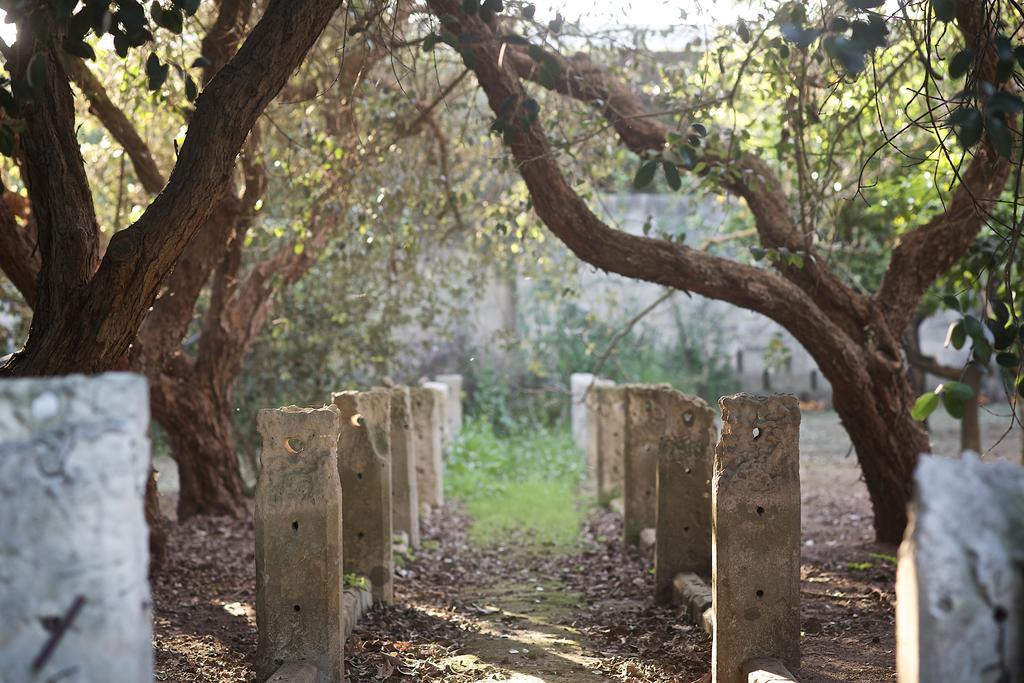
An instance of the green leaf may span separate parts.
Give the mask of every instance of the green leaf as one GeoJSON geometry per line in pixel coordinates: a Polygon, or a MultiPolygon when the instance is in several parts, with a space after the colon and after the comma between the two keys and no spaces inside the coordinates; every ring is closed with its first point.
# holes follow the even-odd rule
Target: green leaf
{"type": "Polygon", "coordinates": [[[662,164],[667,183],[670,188],[677,191],[681,189],[681,178],[678,169],[675,164],[665,160],[662,164]]]}
{"type": "Polygon", "coordinates": [[[942,395],[942,402],[947,412],[953,417],[960,420],[965,414],[965,402],[954,396],[945,392],[942,395]]]}
{"type": "Polygon", "coordinates": [[[947,295],[942,298],[943,303],[950,309],[955,311],[960,312],[960,305],[958,299],[953,295],[947,295]]]}
{"type": "Polygon", "coordinates": [[[737,33],[743,42],[750,42],[751,38],[752,38],[750,30],[746,23],[743,19],[740,19],[737,24],[737,33]]]}
{"type": "Polygon", "coordinates": [[[65,38],[62,44],[64,51],[74,56],[89,60],[95,60],[96,56],[92,47],[83,40],[65,38]]]}
{"type": "Polygon", "coordinates": [[[155,53],[151,53],[146,62],[146,73],[148,80],[148,88],[152,91],[156,91],[160,89],[166,80],[169,72],[169,66],[161,62],[155,53]]]}
{"type": "Polygon", "coordinates": [[[976,342],[973,348],[973,359],[978,363],[983,366],[988,364],[991,358],[992,352],[992,348],[987,341],[976,341],[976,342]]]}
{"type": "Polygon", "coordinates": [[[762,260],[766,257],[768,252],[767,249],[760,247],[751,247],[750,250],[751,254],[756,261],[762,260]]]}
{"type": "Polygon", "coordinates": [[[1014,369],[1018,367],[1020,363],[1020,359],[1015,353],[1007,352],[1003,352],[996,355],[996,361],[997,364],[1003,367],[1014,369]]]}
{"type": "Polygon", "coordinates": [[[185,90],[186,98],[191,102],[195,102],[199,95],[197,84],[190,75],[185,75],[185,90]]]}
{"type": "Polygon", "coordinates": [[[983,119],[979,110],[973,107],[965,107],[954,112],[955,118],[951,115],[951,123],[957,127],[957,133],[959,141],[962,147],[967,148],[971,148],[980,141],[983,133],[983,119]]]}
{"type": "Polygon", "coordinates": [[[173,4],[181,9],[187,16],[192,16],[199,10],[200,0],[172,0],[173,4]]]}
{"type": "Polygon", "coordinates": [[[946,346],[952,344],[954,348],[958,350],[962,348],[966,341],[966,334],[965,329],[962,323],[958,321],[951,324],[947,332],[946,346]]]}
{"type": "Polygon", "coordinates": [[[651,184],[658,166],[658,161],[648,161],[641,165],[634,178],[634,188],[641,189],[651,184]]]}
{"type": "Polygon", "coordinates": [[[965,401],[971,399],[974,395],[974,390],[967,384],[960,382],[948,382],[942,385],[942,394],[949,395],[961,401],[965,401]]]}
{"type": "Polygon", "coordinates": [[[935,16],[939,21],[946,22],[952,21],[955,17],[955,0],[933,0],[932,4],[935,16]]]}
{"type": "Polygon", "coordinates": [[[440,40],[440,36],[435,33],[432,33],[424,37],[421,48],[425,52],[429,52],[433,51],[436,45],[440,40]]]}
{"type": "Polygon", "coordinates": [[[973,316],[968,315],[963,318],[963,325],[967,335],[976,340],[984,340],[984,335],[982,326],[979,320],[973,316]]]}
{"type": "Polygon", "coordinates": [[[1004,122],[1000,119],[994,116],[988,116],[988,137],[994,148],[1001,156],[1009,159],[1012,155],[1013,141],[1011,132],[1004,122]]]}
{"type": "Polygon", "coordinates": [[[949,69],[950,76],[956,79],[963,77],[968,71],[973,63],[974,56],[972,51],[968,48],[964,48],[957,52],[950,60],[949,69]]]}
{"type": "Polygon", "coordinates": [[[913,419],[920,421],[927,419],[936,409],[939,405],[940,399],[939,395],[933,392],[929,392],[920,396],[916,401],[911,411],[911,415],[913,419]]]}

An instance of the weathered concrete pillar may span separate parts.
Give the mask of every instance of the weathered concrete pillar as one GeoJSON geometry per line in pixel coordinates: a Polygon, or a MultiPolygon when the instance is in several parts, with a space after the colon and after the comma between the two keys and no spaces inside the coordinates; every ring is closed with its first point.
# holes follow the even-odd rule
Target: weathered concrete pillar
{"type": "Polygon", "coordinates": [[[669,389],[652,393],[650,400],[663,411],[651,411],[650,416],[664,414],[665,422],[647,420],[642,423],[652,438],[661,432],[657,456],[655,576],[656,580],[656,600],[661,603],[671,603],[673,581],[676,575],[692,573],[710,578],[712,562],[711,484],[716,437],[715,412],[701,399],[669,389]]]}
{"type": "Polygon", "coordinates": [[[414,450],[416,458],[416,474],[419,504],[428,508],[440,506],[444,504],[441,413],[438,405],[442,398],[440,392],[422,387],[410,387],[414,444],[414,450]]]}
{"type": "Polygon", "coordinates": [[[596,450],[599,496],[616,497],[623,493],[625,472],[624,465],[626,402],[625,389],[605,379],[606,383],[598,382],[591,390],[595,403],[597,429],[596,450]]]}
{"type": "Polygon", "coordinates": [[[982,463],[971,453],[956,461],[923,455],[915,474],[915,492],[910,507],[910,521],[900,550],[897,574],[897,670],[900,683],[930,683],[934,681],[967,681],[989,683],[1024,681],[1024,468],[1007,462],[982,463]]]}
{"type": "Polygon", "coordinates": [[[587,384],[580,394],[584,416],[582,420],[583,438],[583,446],[585,459],[586,483],[588,490],[594,494],[599,495],[604,492],[601,486],[602,479],[600,451],[601,447],[601,439],[600,434],[602,409],[601,398],[597,390],[598,387],[611,387],[615,385],[613,381],[601,378],[593,378],[592,382],[587,384]]]}
{"type": "Polygon", "coordinates": [[[435,408],[438,412],[438,422],[441,432],[441,441],[442,449],[446,449],[451,442],[453,437],[451,430],[449,416],[449,406],[451,391],[450,386],[442,382],[433,381],[426,382],[421,386],[436,392],[438,395],[435,408]]]}
{"type": "Polygon", "coordinates": [[[257,681],[266,681],[283,664],[307,662],[317,667],[321,683],[340,683],[344,680],[342,492],[338,470],[337,450],[340,413],[332,406],[317,409],[289,407],[258,411],[257,424],[262,440],[261,465],[256,489],[255,514],[257,585],[256,613],[258,626],[257,681]]]}
{"type": "Polygon", "coordinates": [[[391,411],[390,390],[380,389],[367,392],[348,391],[332,394],[332,401],[340,412],[340,431],[338,443],[338,464],[343,495],[344,539],[344,571],[366,577],[370,580],[374,598],[388,604],[393,603],[392,501],[390,439],[391,411]]]}
{"type": "Polygon", "coordinates": [[[589,389],[596,377],[591,373],[572,373],[570,377],[570,418],[573,437],[577,445],[586,452],[588,448],[587,432],[588,426],[587,422],[588,410],[586,399],[589,394],[589,389]]]}
{"type": "Polygon", "coordinates": [[[420,547],[419,504],[416,476],[415,448],[412,424],[412,412],[409,387],[404,386],[390,388],[391,399],[390,404],[391,423],[390,428],[391,460],[392,506],[393,533],[406,533],[412,548],[420,547]]]}
{"type": "Polygon", "coordinates": [[[657,485],[657,461],[662,439],[672,426],[671,404],[674,400],[669,385],[624,385],[620,394],[625,402],[625,418],[623,461],[624,465],[623,490],[624,518],[624,541],[631,544],[638,544],[642,530],[655,528],[657,509],[656,489],[657,485]]]}
{"type": "Polygon", "coordinates": [[[720,399],[723,423],[721,439],[716,450],[712,488],[713,512],[713,571],[712,582],[714,621],[712,680],[716,683],[739,683],[745,680],[744,661],[761,657],[775,658],[791,669],[799,669],[799,587],[800,553],[799,408],[797,398],[787,395],[760,397],[738,394],[720,399]]]}
{"type": "Polygon", "coordinates": [[[54,681],[59,679],[121,683],[153,680],[151,596],[147,580],[148,532],[142,508],[150,461],[148,397],[145,379],[134,374],[112,373],[90,377],[0,380],[0,652],[0,679],[12,681],[54,681]]]}
{"type": "Polygon", "coordinates": [[[463,377],[459,374],[443,374],[436,377],[437,382],[445,384],[449,386],[447,405],[447,422],[451,440],[456,438],[461,430],[463,422],[463,377]]]}

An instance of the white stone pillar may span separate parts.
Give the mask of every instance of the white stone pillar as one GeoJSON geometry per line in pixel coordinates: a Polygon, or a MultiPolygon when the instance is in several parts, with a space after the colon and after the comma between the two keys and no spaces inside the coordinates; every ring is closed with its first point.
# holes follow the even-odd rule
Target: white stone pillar
{"type": "Polygon", "coordinates": [[[422,386],[436,393],[437,397],[435,410],[438,410],[438,424],[441,429],[441,440],[442,448],[446,449],[451,442],[453,438],[449,416],[450,404],[451,386],[442,382],[433,381],[429,382],[424,382],[422,386]]]}
{"type": "Polygon", "coordinates": [[[955,460],[923,455],[915,474],[915,492],[910,507],[910,520],[899,553],[897,576],[897,672],[900,683],[930,683],[934,681],[967,681],[986,683],[1024,680],[1024,469],[1009,462],[983,463],[972,453],[955,460]]]}
{"type": "Polygon", "coordinates": [[[122,372],[99,375],[0,381],[0,652],[0,679],[7,681],[103,681],[107,683],[134,683],[153,680],[152,605],[148,579],[148,531],[144,516],[144,497],[150,462],[148,385],[143,377],[122,372]]]}
{"type": "Polygon", "coordinates": [[[437,382],[448,385],[449,389],[447,407],[450,438],[455,439],[461,430],[463,422],[463,377],[459,374],[443,374],[436,377],[437,382]]]}
{"type": "Polygon", "coordinates": [[[585,401],[590,387],[595,379],[595,375],[588,373],[573,373],[570,377],[570,417],[573,437],[578,446],[586,451],[587,447],[587,431],[588,409],[585,401]]]}

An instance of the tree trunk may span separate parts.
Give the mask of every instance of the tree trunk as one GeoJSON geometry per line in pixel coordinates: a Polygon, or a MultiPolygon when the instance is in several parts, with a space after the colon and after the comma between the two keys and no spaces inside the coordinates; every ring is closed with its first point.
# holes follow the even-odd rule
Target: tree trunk
{"type": "Polygon", "coordinates": [[[247,511],[240,472],[234,445],[230,393],[211,383],[190,377],[174,382],[173,388],[167,386],[165,377],[159,384],[154,383],[153,397],[154,417],[165,430],[179,473],[180,489],[177,518],[181,521],[195,515],[225,515],[239,518],[246,515],[247,511]]]}
{"type": "Polygon", "coordinates": [[[849,379],[850,375],[828,377],[833,386],[833,403],[853,443],[872,504],[876,537],[879,542],[897,544],[901,541],[907,521],[907,505],[910,499],[912,476],[919,454],[930,451],[928,434],[922,423],[913,419],[909,414],[915,397],[905,372],[895,372],[869,360],[868,373],[871,378],[871,386],[860,386],[849,379]]]}

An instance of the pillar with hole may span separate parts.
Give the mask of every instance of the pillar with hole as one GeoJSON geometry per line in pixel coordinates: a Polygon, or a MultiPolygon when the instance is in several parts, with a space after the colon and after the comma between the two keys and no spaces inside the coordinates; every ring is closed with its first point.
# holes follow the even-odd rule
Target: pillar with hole
{"type": "Polygon", "coordinates": [[[644,530],[655,528],[657,511],[656,491],[657,487],[658,455],[663,442],[679,425],[679,413],[677,409],[681,395],[668,385],[626,385],[619,388],[625,404],[624,455],[624,535],[626,543],[637,544],[644,530]]]}
{"type": "Polygon", "coordinates": [[[398,386],[389,389],[391,395],[390,406],[390,441],[392,496],[392,513],[393,533],[398,534],[405,534],[411,547],[416,549],[420,546],[419,501],[416,477],[415,446],[412,423],[412,411],[409,386],[398,386]]]}
{"type": "Polygon", "coordinates": [[[716,436],[715,413],[704,400],[672,390],[659,391],[658,399],[666,408],[657,457],[657,502],[655,567],[656,601],[663,604],[671,601],[673,596],[673,581],[678,574],[694,574],[706,580],[710,579],[712,563],[711,484],[716,436]]]}
{"type": "Polygon", "coordinates": [[[422,386],[416,386],[409,389],[411,402],[418,499],[421,508],[434,508],[444,504],[443,483],[442,428],[441,422],[443,415],[440,407],[441,393],[422,386]]]}
{"type": "Polygon", "coordinates": [[[723,420],[722,435],[716,450],[712,485],[713,561],[712,590],[713,612],[713,658],[712,679],[714,683],[741,683],[747,680],[744,670],[745,661],[760,658],[776,659],[790,669],[799,668],[800,655],[799,594],[800,561],[799,402],[790,395],[756,396],[739,394],[720,399],[723,420]]]}
{"type": "Polygon", "coordinates": [[[390,391],[383,388],[366,392],[350,391],[332,394],[332,401],[341,414],[338,444],[338,466],[343,493],[344,537],[344,573],[365,577],[370,581],[374,599],[389,604],[393,602],[392,500],[390,442],[390,391]]]}
{"type": "Polygon", "coordinates": [[[333,406],[318,409],[291,407],[259,411],[256,422],[262,441],[261,466],[256,490],[255,513],[257,589],[256,608],[258,639],[256,666],[258,681],[268,681],[280,669],[305,664],[316,668],[321,682],[340,683],[344,680],[342,495],[337,456],[339,413],[333,406]]]}

